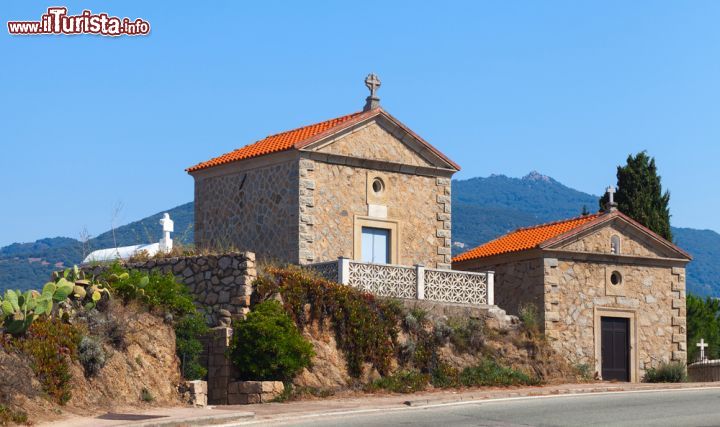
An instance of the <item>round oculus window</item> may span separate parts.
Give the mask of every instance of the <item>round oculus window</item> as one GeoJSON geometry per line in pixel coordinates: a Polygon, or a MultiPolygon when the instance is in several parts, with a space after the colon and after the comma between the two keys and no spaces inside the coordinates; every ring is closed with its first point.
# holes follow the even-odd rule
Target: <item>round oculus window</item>
{"type": "Polygon", "coordinates": [[[622,276],[618,271],[614,271],[611,273],[610,280],[611,284],[614,285],[620,285],[622,282],[622,276]]]}
{"type": "Polygon", "coordinates": [[[375,178],[372,183],[372,189],[374,193],[379,194],[383,192],[385,187],[385,185],[381,178],[375,178]]]}

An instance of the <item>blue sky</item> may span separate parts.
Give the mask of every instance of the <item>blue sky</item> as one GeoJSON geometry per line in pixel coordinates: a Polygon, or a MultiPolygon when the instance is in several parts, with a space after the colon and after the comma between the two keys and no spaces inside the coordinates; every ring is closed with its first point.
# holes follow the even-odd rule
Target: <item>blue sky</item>
{"type": "Polygon", "coordinates": [[[371,70],[382,78],[381,103],[391,113],[463,166],[459,179],[499,173],[517,177],[536,169],[573,188],[596,194],[615,180],[615,168],[631,153],[646,149],[656,158],[666,188],[670,189],[673,225],[720,230],[720,198],[714,196],[717,184],[720,126],[720,2],[603,1],[427,2],[150,2],[146,1],[45,3],[25,0],[1,2],[0,61],[0,245],[58,235],[76,237],[84,226],[94,235],[109,229],[115,207],[122,204],[117,222],[128,222],[193,199],[193,182],[183,168],[280,131],[360,110],[367,92],[361,80],[371,70]],[[142,17],[153,25],[148,37],[48,36],[9,36],[6,21],[37,19],[51,5],[66,5],[72,15],[86,9],[122,17],[142,17]]]}

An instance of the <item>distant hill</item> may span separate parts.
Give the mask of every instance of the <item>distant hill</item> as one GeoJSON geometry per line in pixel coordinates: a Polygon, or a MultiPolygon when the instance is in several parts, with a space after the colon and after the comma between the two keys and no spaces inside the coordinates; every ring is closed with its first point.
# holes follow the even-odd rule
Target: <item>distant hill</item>
{"type": "MultiPolygon", "coordinates": [[[[454,181],[452,186],[453,212],[453,240],[471,246],[476,246],[517,228],[580,215],[584,207],[592,213],[598,210],[598,197],[570,189],[551,178],[532,171],[531,173],[520,179],[499,175],[492,175],[486,178],[476,178],[454,181]]],[[[456,246],[456,252],[463,250],[456,246]]]]}
{"type": "MultiPolygon", "coordinates": [[[[584,207],[592,213],[598,209],[598,197],[569,188],[551,178],[534,171],[522,178],[512,178],[501,175],[454,181],[452,190],[453,206],[453,237],[455,253],[471,248],[517,228],[580,215],[584,207]]],[[[80,262],[83,257],[82,243],[75,239],[59,237],[39,240],[33,243],[13,244],[0,249],[0,290],[7,288],[17,288],[24,289],[41,287],[53,270],[80,262]]],[[[688,290],[694,294],[720,296],[720,266],[717,262],[720,258],[720,234],[710,230],[700,230],[685,228],[672,228],[676,243],[695,257],[688,267],[687,276],[688,290]]],[[[113,247],[115,238],[118,246],[155,242],[159,240],[161,232],[159,221],[163,212],[168,212],[175,223],[174,239],[184,243],[192,243],[193,233],[193,203],[191,202],[117,228],[114,239],[110,230],[88,241],[90,250],[113,247]]]]}
{"type": "MultiPolygon", "coordinates": [[[[23,290],[42,287],[52,272],[81,262],[84,257],[83,245],[79,240],[65,237],[40,239],[33,243],[16,243],[0,248],[0,291],[10,288],[23,290]]],[[[159,221],[164,212],[168,212],[175,223],[173,239],[183,243],[192,243],[193,233],[193,203],[190,202],[117,228],[115,232],[115,239],[111,230],[87,241],[86,252],[98,249],[146,243],[158,242],[161,236],[159,221]]]]}

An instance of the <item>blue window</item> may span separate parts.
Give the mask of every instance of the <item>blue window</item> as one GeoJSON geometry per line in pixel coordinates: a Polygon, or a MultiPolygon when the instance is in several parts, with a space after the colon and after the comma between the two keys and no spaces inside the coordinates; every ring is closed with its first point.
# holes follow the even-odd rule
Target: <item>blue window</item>
{"type": "Polygon", "coordinates": [[[381,264],[390,264],[390,230],[370,227],[362,227],[362,244],[361,249],[362,261],[381,264]]]}

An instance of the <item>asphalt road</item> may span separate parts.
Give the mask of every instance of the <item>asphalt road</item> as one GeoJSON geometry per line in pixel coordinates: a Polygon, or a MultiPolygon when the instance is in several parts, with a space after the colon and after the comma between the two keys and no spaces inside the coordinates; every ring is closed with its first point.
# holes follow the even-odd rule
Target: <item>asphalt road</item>
{"type": "Polygon", "coordinates": [[[701,390],[681,390],[646,392],[622,392],[541,398],[488,401],[481,402],[363,413],[305,419],[282,423],[282,425],[319,427],[328,426],[476,426],[617,426],[720,426],[720,388],[701,390]]]}

